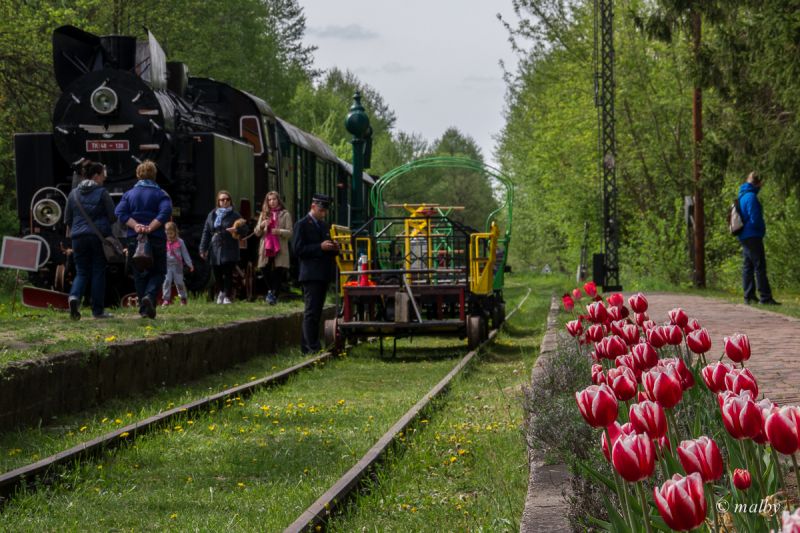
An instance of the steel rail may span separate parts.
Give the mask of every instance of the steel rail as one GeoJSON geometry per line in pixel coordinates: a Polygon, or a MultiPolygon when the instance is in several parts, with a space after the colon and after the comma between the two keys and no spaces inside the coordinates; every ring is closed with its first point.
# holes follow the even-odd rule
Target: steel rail
{"type": "MultiPolygon", "coordinates": [[[[402,432],[429,406],[432,401],[444,392],[452,381],[474,358],[482,346],[495,338],[499,331],[499,327],[491,331],[485,341],[475,349],[467,353],[444,378],[443,378],[394,424],[366,453],[363,457],[283,531],[286,533],[295,533],[305,531],[315,531],[317,526],[324,527],[326,521],[345,501],[359,483],[383,456],[398,436],[402,432]]],[[[531,293],[531,288],[520,302],[506,317],[509,318],[520,309],[531,293]]]]}
{"type": "Polygon", "coordinates": [[[212,395],[181,405],[84,442],[33,463],[14,469],[0,475],[0,503],[5,504],[11,497],[18,486],[35,482],[38,477],[45,477],[53,472],[54,468],[65,463],[81,461],[118,446],[150,431],[172,419],[181,415],[205,409],[228,397],[240,395],[249,395],[259,388],[284,381],[290,376],[331,357],[332,352],[325,352],[302,362],[259,379],[227,389],[212,395]]]}

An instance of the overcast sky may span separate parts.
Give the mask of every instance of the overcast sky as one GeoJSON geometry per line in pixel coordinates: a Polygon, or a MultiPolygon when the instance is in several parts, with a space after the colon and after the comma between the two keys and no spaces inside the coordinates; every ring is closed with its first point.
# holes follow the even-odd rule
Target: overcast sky
{"type": "Polygon", "coordinates": [[[321,69],[336,67],[354,72],[360,80],[375,88],[397,115],[396,130],[421,133],[431,143],[451,125],[473,137],[481,148],[486,161],[492,163],[496,136],[502,128],[505,87],[500,60],[513,72],[516,64],[505,29],[495,16],[499,12],[515,21],[509,0],[299,0],[307,19],[306,45],[316,45],[315,66],[321,69]]]}

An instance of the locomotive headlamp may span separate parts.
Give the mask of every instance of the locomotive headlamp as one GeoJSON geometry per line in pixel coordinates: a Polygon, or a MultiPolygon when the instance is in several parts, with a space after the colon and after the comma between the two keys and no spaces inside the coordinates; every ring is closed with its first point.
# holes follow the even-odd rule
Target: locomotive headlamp
{"type": "Polygon", "coordinates": [[[33,219],[39,224],[46,227],[50,227],[56,224],[61,218],[62,210],[59,204],[52,199],[42,199],[35,204],[33,208],[33,219]]]}
{"type": "Polygon", "coordinates": [[[99,114],[104,115],[111,113],[118,107],[118,97],[114,90],[104,85],[102,85],[94,90],[90,98],[90,103],[93,110],[99,114]]]}

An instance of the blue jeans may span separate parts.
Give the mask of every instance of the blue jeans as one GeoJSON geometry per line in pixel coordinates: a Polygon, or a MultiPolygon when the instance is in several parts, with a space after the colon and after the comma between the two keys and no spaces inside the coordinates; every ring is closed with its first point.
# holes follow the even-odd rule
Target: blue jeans
{"type": "MultiPolygon", "coordinates": [[[[160,238],[148,235],[153,257],[153,266],[147,270],[139,271],[136,267],[134,262],[130,258],[129,261],[133,274],[135,287],[139,301],[139,309],[140,313],[144,311],[142,303],[144,297],[149,297],[154,306],[157,302],[158,293],[162,288],[166,273],[166,239],[160,238]]],[[[128,257],[133,258],[139,240],[135,237],[128,237],[128,257]]]]}
{"type": "Polygon", "coordinates": [[[100,239],[94,235],[81,235],[72,239],[73,257],[77,273],[70,291],[70,298],[81,300],[85,292],[87,283],[91,283],[91,300],[93,317],[104,314],[105,294],[105,280],[106,261],[100,239]]]}
{"type": "Polygon", "coordinates": [[[772,295],[767,276],[767,270],[765,252],[762,238],[757,237],[753,237],[741,241],[743,254],[743,287],[745,300],[756,300],[756,288],[761,296],[760,300],[762,303],[772,300],[772,295]]]}

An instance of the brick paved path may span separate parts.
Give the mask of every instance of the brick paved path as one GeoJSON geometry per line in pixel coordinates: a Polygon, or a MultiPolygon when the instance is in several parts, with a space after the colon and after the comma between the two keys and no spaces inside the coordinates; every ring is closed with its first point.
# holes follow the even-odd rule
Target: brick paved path
{"type": "Polygon", "coordinates": [[[757,379],[760,393],[780,405],[800,404],[800,378],[797,373],[800,368],[800,320],[764,310],[764,306],[748,306],[700,296],[663,293],[644,293],[649,303],[648,315],[658,324],[668,321],[667,311],[676,307],[684,309],[690,318],[696,318],[709,333],[712,341],[712,351],[706,357],[708,361],[715,360],[723,353],[723,337],[737,333],[745,333],[750,341],[752,352],[751,359],[745,363],[757,379]]]}

